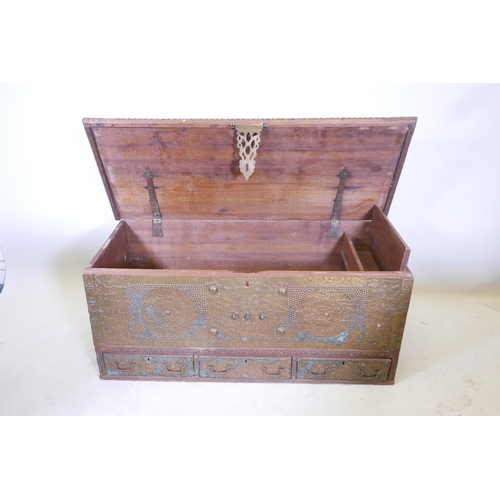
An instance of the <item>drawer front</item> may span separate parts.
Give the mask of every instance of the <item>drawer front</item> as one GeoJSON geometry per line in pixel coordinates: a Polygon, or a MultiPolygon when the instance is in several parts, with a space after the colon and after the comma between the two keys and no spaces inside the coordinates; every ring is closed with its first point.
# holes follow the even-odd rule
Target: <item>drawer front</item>
{"type": "Polygon", "coordinates": [[[103,356],[106,376],[111,376],[152,377],[150,378],[161,377],[193,377],[195,373],[194,369],[193,356],[182,356],[128,355],[112,354],[104,353],[103,356]]]}
{"type": "Polygon", "coordinates": [[[370,382],[382,382],[388,379],[391,363],[391,359],[322,359],[318,358],[312,359],[299,358],[297,364],[297,379],[304,379],[335,380],[343,381],[370,382]]]}
{"type": "Polygon", "coordinates": [[[200,356],[199,360],[200,366],[200,378],[262,379],[276,380],[291,379],[291,357],[275,358],[261,358],[219,357],[210,357],[200,356]]]}

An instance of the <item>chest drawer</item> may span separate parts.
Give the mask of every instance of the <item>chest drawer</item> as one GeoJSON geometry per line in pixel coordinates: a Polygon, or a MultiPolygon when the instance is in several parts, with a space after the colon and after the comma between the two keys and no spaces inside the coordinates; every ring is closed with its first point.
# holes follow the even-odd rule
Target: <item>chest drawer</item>
{"type": "Polygon", "coordinates": [[[207,378],[250,379],[259,379],[278,380],[291,379],[291,357],[273,358],[231,357],[210,357],[200,356],[199,360],[200,372],[200,378],[207,378]]]}
{"type": "Polygon", "coordinates": [[[297,379],[304,379],[333,380],[345,381],[366,382],[382,382],[388,380],[389,372],[391,365],[391,359],[343,359],[299,358],[297,361],[297,379]]]}
{"type": "Polygon", "coordinates": [[[158,377],[193,377],[195,374],[194,367],[193,356],[138,355],[134,355],[114,354],[104,353],[103,357],[106,376],[119,377],[135,376],[140,377],[149,377],[153,378],[158,377]]]}

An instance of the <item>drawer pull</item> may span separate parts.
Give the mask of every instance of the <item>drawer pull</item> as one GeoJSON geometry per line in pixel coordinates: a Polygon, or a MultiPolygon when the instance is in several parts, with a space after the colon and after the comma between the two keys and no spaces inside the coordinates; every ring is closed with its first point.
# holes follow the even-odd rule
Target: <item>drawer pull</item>
{"type": "Polygon", "coordinates": [[[374,378],[378,377],[381,371],[380,369],[376,369],[375,371],[367,371],[366,369],[362,368],[360,368],[360,372],[364,378],[374,378]]]}
{"type": "Polygon", "coordinates": [[[179,368],[175,366],[171,367],[167,366],[169,365],[164,365],[166,366],[166,371],[170,373],[181,373],[185,372],[186,368],[186,365],[184,365],[179,368]]]}
{"type": "Polygon", "coordinates": [[[125,361],[119,362],[121,361],[114,361],[114,363],[116,367],[117,370],[122,371],[129,371],[133,369],[135,365],[135,362],[125,361]]]}
{"type": "Polygon", "coordinates": [[[211,373],[217,374],[226,373],[233,368],[232,364],[228,364],[224,366],[226,367],[221,368],[217,367],[214,365],[210,364],[209,367],[211,373]]]}
{"type": "Polygon", "coordinates": [[[285,370],[285,368],[281,366],[278,367],[274,366],[264,366],[263,365],[262,370],[265,375],[272,376],[276,376],[280,375],[283,370],[285,370]]]}
{"type": "Polygon", "coordinates": [[[314,376],[325,376],[327,373],[331,368],[329,366],[328,370],[323,364],[319,364],[313,369],[309,370],[309,373],[314,376]]]}

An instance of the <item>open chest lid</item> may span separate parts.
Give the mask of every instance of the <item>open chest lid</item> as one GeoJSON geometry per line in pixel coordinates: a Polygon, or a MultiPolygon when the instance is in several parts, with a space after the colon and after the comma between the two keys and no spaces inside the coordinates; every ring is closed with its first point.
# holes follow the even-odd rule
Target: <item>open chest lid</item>
{"type": "Polygon", "coordinates": [[[165,219],[249,219],[330,220],[336,197],[341,198],[340,220],[369,220],[373,205],[378,205],[387,215],[396,187],[417,119],[411,118],[236,120],[155,120],[133,119],[83,119],[84,124],[116,219],[151,219],[152,213],[165,219]],[[343,184],[343,197],[339,188],[343,184]]]}

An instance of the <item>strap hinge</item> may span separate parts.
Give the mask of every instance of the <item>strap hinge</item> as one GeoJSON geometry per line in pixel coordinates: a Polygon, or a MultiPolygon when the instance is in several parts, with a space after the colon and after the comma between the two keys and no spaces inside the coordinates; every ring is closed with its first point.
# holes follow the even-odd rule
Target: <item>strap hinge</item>
{"type": "Polygon", "coordinates": [[[152,214],[152,236],[157,237],[163,237],[162,224],[162,218],[157,197],[155,191],[155,187],[153,183],[153,179],[155,175],[147,165],[143,175],[143,176],[147,181],[147,187],[151,206],[152,214]]]}
{"type": "Polygon", "coordinates": [[[331,215],[330,229],[327,236],[336,238],[339,237],[340,230],[340,217],[342,205],[343,194],[345,186],[345,181],[352,176],[346,166],[338,175],[340,179],[336,197],[334,203],[331,215]]]}

